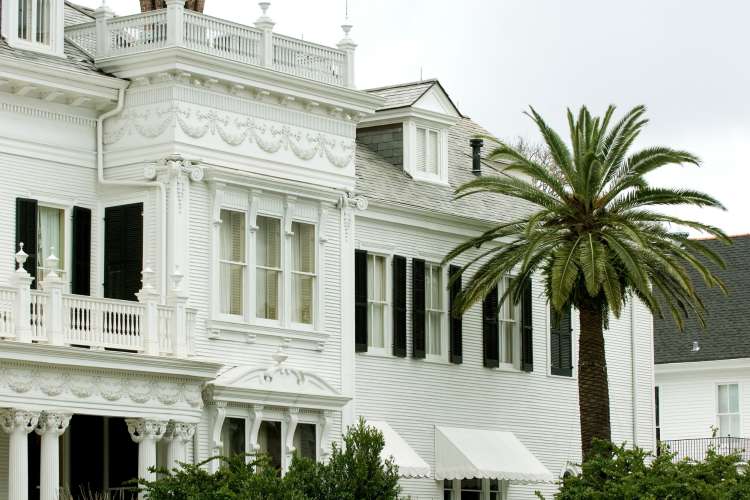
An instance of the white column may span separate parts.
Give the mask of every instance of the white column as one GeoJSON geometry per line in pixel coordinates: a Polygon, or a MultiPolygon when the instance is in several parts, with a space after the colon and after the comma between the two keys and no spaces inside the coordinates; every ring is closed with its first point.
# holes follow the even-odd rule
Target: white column
{"type": "Polygon", "coordinates": [[[167,467],[170,471],[175,468],[179,468],[179,463],[187,463],[186,450],[186,446],[189,441],[192,440],[196,429],[196,424],[185,423],[170,421],[167,427],[167,430],[164,435],[164,440],[168,442],[167,455],[167,467]]]}
{"type": "Polygon", "coordinates": [[[20,342],[31,343],[31,318],[30,311],[31,295],[30,288],[34,278],[23,268],[29,255],[24,252],[24,243],[20,241],[19,245],[20,249],[15,255],[15,259],[17,264],[17,270],[12,274],[11,282],[16,292],[16,296],[14,312],[15,324],[15,340],[20,342]]]}
{"type": "Polygon", "coordinates": [[[182,46],[184,27],[184,10],[185,0],[166,0],[167,10],[167,42],[169,46],[182,46]]]}
{"type": "Polygon", "coordinates": [[[59,445],[60,437],[65,431],[72,415],[65,413],[43,412],[39,420],[39,424],[35,432],[41,436],[40,481],[40,500],[59,500],[60,489],[59,464],[59,445]]]}
{"type": "Polygon", "coordinates": [[[108,56],[110,48],[110,41],[107,24],[108,20],[114,17],[114,12],[108,7],[106,3],[101,3],[103,4],[94,11],[94,17],[96,21],[96,41],[97,45],[96,54],[96,59],[108,56]]]}
{"type": "MultiPolygon", "coordinates": [[[[148,470],[156,466],[156,444],[162,437],[166,429],[167,422],[140,418],[134,419],[126,419],[128,430],[134,442],[138,443],[138,477],[152,482],[156,478],[155,473],[148,470]]],[[[143,493],[139,493],[139,500],[144,498],[143,493]]]]}
{"type": "Polygon", "coordinates": [[[15,409],[0,410],[0,428],[10,435],[9,444],[8,491],[8,499],[17,500],[28,500],[28,434],[37,426],[39,413],[15,409]]]}
{"type": "Polygon", "coordinates": [[[355,88],[355,50],[357,46],[351,38],[349,34],[352,28],[352,25],[347,23],[341,26],[344,33],[344,38],[338,43],[337,47],[341,50],[345,52],[346,58],[346,68],[344,85],[349,88],[355,88]]]}

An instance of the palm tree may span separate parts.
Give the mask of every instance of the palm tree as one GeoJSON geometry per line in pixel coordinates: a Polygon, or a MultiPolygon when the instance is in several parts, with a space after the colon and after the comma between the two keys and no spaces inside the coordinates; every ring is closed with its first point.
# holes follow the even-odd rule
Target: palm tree
{"type": "Polygon", "coordinates": [[[636,107],[612,125],[615,108],[610,105],[603,117],[594,118],[584,106],[576,117],[568,110],[570,146],[531,108],[529,114],[539,129],[550,160],[546,166],[501,141],[488,158],[506,163],[504,172],[522,174],[480,177],[461,186],[456,192],[457,198],[492,192],[528,202],[534,207],[523,219],[501,224],[454,248],[444,262],[471,251],[471,259],[457,277],[476,267],[457,300],[454,314],[461,314],[473,304],[483,299],[505,275],[513,274],[509,288],[500,300],[521,300],[525,280],[540,272],[551,307],[559,313],[573,305],[579,312],[580,323],[578,380],[582,450],[584,458],[589,457],[593,438],[610,440],[609,395],[603,331],[610,313],[618,318],[626,301],[638,298],[658,317],[669,310],[680,328],[691,314],[704,325],[704,310],[687,270],[693,268],[709,286],[725,287],[704,264],[707,260],[723,267],[722,259],[703,244],[686,236],[685,228],[707,233],[729,243],[727,236],[716,227],[661,213],[655,207],[667,205],[687,205],[724,208],[716,199],[698,191],[653,187],[646,180],[647,174],[665,166],[675,164],[700,164],[693,154],[664,147],[654,147],[628,153],[646,123],[644,106],[636,107]],[[484,244],[497,241],[501,243],[475,253],[484,244]]]}

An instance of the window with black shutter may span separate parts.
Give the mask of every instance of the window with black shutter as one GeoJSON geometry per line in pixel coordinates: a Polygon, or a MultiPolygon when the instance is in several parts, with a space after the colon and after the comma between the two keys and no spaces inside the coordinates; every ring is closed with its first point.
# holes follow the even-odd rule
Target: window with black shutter
{"type": "Polygon", "coordinates": [[[484,366],[490,368],[495,368],[499,367],[499,337],[498,306],[498,290],[495,286],[487,295],[483,301],[482,313],[483,315],[482,329],[483,335],[483,344],[484,366]]]}
{"type": "Polygon", "coordinates": [[[571,314],[570,308],[568,308],[562,313],[558,313],[552,308],[550,308],[550,342],[551,374],[563,376],[572,376],[572,337],[571,314]]]}
{"type": "Polygon", "coordinates": [[[454,307],[458,296],[461,290],[462,284],[461,275],[457,276],[461,269],[460,266],[451,265],[449,268],[449,277],[458,276],[450,286],[449,305],[450,322],[449,325],[449,349],[450,347],[449,358],[451,363],[458,364],[462,363],[462,316],[454,314],[454,307]]]}
{"type": "Polygon", "coordinates": [[[413,350],[413,357],[422,359],[426,357],[425,317],[425,261],[420,259],[412,259],[412,318],[413,350]]]}
{"type": "Polygon", "coordinates": [[[406,258],[402,256],[395,255],[393,258],[393,291],[393,355],[399,357],[405,357],[407,348],[407,281],[406,258]]]}
{"type": "Polygon", "coordinates": [[[533,371],[533,323],[532,300],[532,289],[531,282],[528,278],[523,285],[523,290],[521,302],[521,370],[528,372],[533,371]]]}
{"type": "Polygon", "coordinates": [[[20,242],[24,244],[23,249],[28,256],[24,267],[34,279],[31,285],[33,289],[37,288],[38,281],[37,270],[37,219],[38,205],[37,200],[21,198],[16,198],[16,220],[15,251],[18,251],[20,242]]]}
{"type": "Polygon", "coordinates": [[[367,252],[363,250],[355,250],[355,348],[355,352],[366,352],[368,347],[367,342],[367,319],[368,299],[367,266],[367,252]]]}
{"type": "Polygon", "coordinates": [[[141,276],[143,265],[143,203],[109,207],[105,208],[104,275],[104,297],[125,300],[137,300],[136,294],[142,287],[141,276]]]}
{"type": "Polygon", "coordinates": [[[71,274],[71,293],[81,295],[90,295],[91,244],[91,210],[83,207],[73,207],[72,242],[72,252],[73,258],[71,274]]]}

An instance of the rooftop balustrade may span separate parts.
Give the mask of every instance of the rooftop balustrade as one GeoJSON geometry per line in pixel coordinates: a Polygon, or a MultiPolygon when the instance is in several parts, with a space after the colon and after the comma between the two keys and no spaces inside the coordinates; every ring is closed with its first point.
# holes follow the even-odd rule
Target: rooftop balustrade
{"type": "Polygon", "coordinates": [[[349,37],[350,25],[343,25],[345,37],[336,48],[329,47],[273,33],[274,24],[266,14],[267,3],[262,2],[263,14],[253,27],[243,25],[184,9],[181,1],[167,1],[168,8],[115,18],[106,6],[101,7],[95,12],[96,21],[66,27],[66,38],[97,60],[126,55],[139,54],[166,48],[179,47],[223,59],[266,68],[326,84],[354,88],[354,51],[356,46],[349,37]]]}

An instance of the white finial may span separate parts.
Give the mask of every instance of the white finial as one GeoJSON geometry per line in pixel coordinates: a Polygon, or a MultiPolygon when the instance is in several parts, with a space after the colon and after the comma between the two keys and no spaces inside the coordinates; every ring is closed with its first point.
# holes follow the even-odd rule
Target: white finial
{"type": "Polygon", "coordinates": [[[349,38],[349,35],[353,25],[347,22],[348,23],[343,24],[341,27],[344,33],[345,37],[345,38],[349,38]]]}
{"type": "Polygon", "coordinates": [[[259,2],[258,6],[259,5],[262,11],[262,14],[264,17],[267,16],[267,11],[270,6],[270,3],[272,2],[266,1],[262,1],[264,2],[259,2]]]}
{"type": "Polygon", "coordinates": [[[55,248],[50,246],[50,255],[46,258],[45,262],[47,269],[47,273],[46,278],[54,278],[58,277],[56,271],[58,267],[59,260],[54,254],[55,248]]]}
{"type": "Polygon", "coordinates": [[[267,14],[268,9],[270,6],[271,2],[267,1],[263,1],[258,3],[262,11],[262,15],[258,19],[254,25],[259,29],[272,30],[275,23],[272,20],[267,14]]]}
{"type": "Polygon", "coordinates": [[[15,259],[18,266],[18,272],[25,272],[24,265],[28,258],[28,254],[24,252],[24,243],[20,241],[19,246],[19,251],[15,255],[15,259]]]}
{"type": "Polygon", "coordinates": [[[179,291],[181,283],[185,275],[181,273],[179,265],[175,265],[174,271],[170,277],[172,281],[172,291],[179,291]]]}

